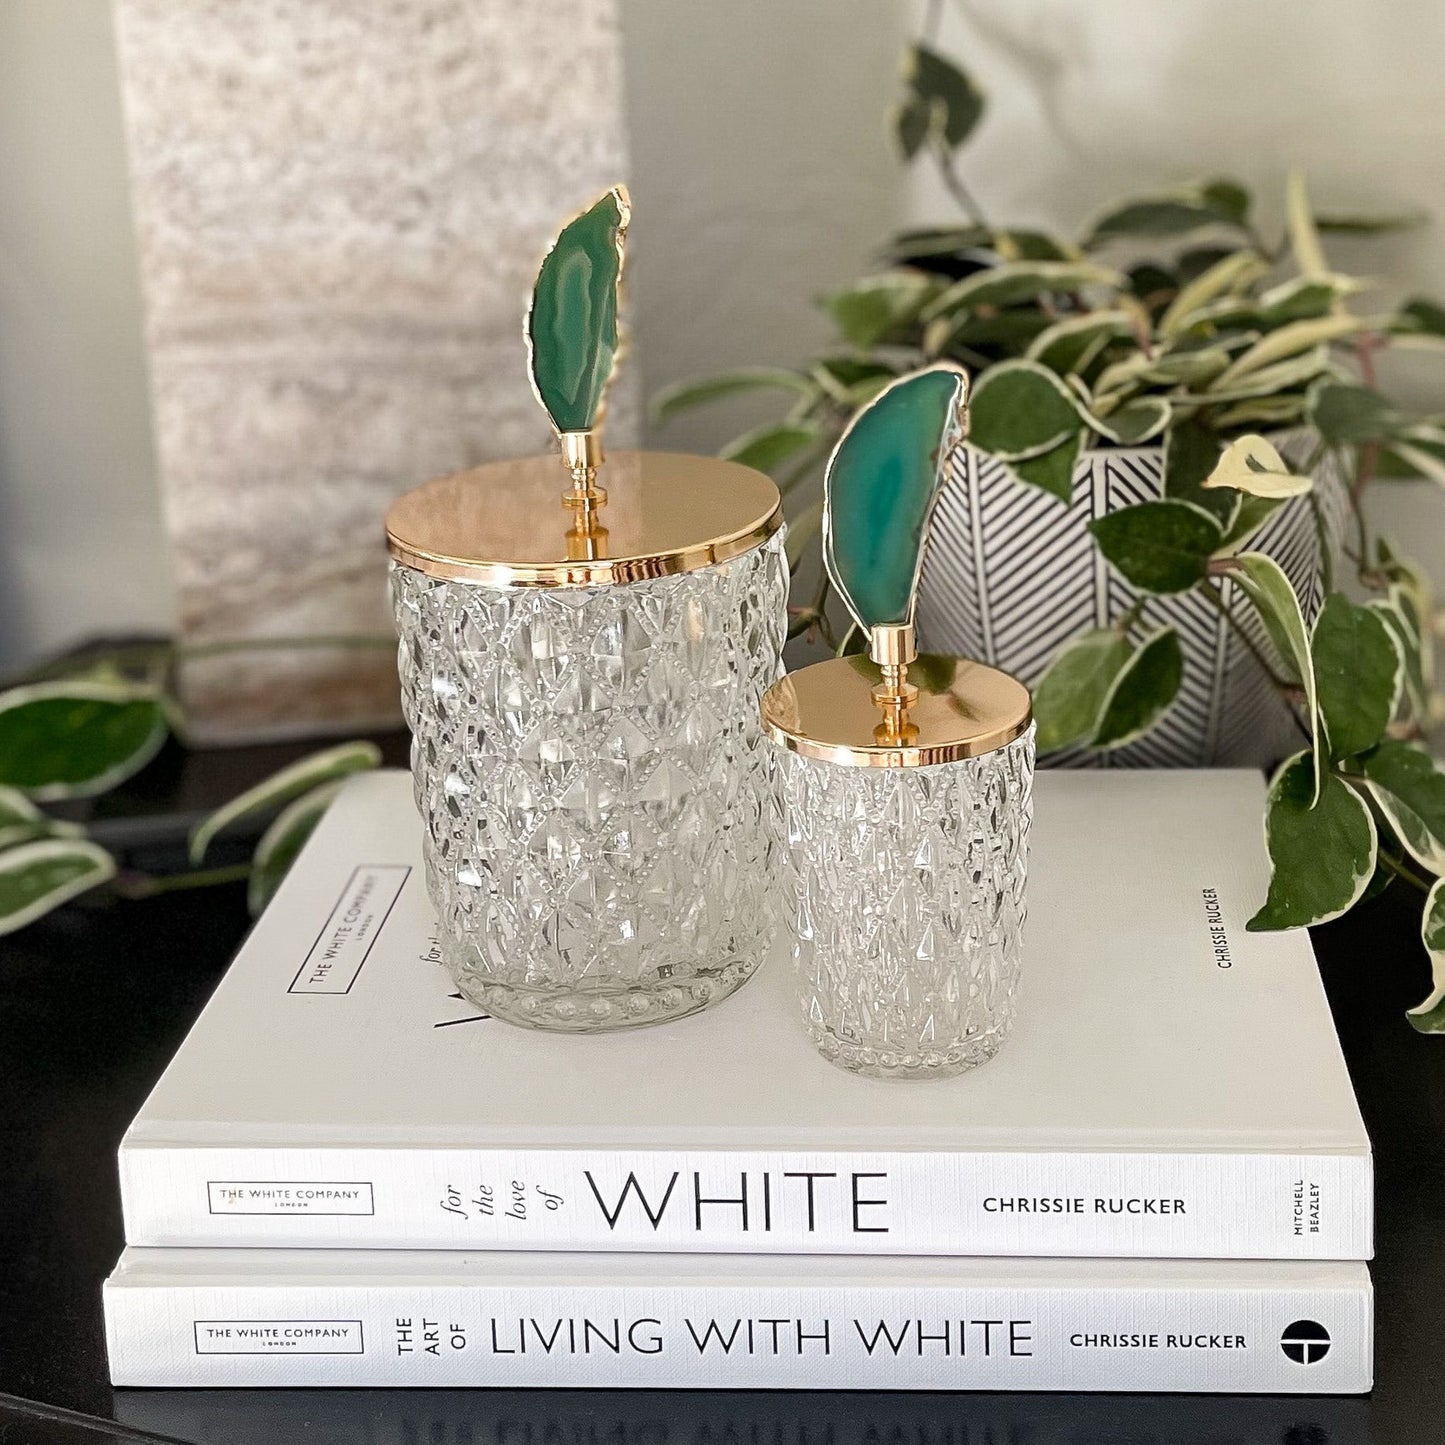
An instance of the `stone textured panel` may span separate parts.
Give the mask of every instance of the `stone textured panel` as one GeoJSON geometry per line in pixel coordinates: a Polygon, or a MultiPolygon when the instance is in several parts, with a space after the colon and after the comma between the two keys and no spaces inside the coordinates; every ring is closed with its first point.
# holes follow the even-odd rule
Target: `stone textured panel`
{"type": "MultiPolygon", "coordinates": [[[[297,634],[389,634],[381,516],[395,493],[430,476],[545,447],[549,432],[526,381],[522,323],[526,295],[546,241],[559,222],[626,173],[616,0],[554,0],[545,6],[454,0],[115,0],[159,449],[183,639],[192,644],[297,634]]],[[[194,732],[205,740],[350,728],[396,719],[394,649],[232,652],[187,664],[181,681],[194,732]]],[[[608,430],[616,444],[633,439],[636,391],[623,377],[608,430]]]]}

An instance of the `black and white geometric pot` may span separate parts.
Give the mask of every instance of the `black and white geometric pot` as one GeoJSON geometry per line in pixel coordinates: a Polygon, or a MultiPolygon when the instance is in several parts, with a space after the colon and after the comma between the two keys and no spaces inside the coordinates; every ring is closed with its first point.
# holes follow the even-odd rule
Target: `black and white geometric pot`
{"type": "MultiPolygon", "coordinates": [[[[1147,446],[1085,451],[1076,465],[1070,506],[1016,479],[1002,462],[968,445],[957,450],[935,514],[918,598],[917,617],[920,648],[981,659],[1034,686],[1062,644],[1084,631],[1110,625],[1138,595],[1103,559],[1086,527],[1091,520],[1126,506],[1159,498],[1163,491],[1163,447],[1147,446]]],[[[1183,645],[1184,673],[1179,695],[1157,726],[1137,741],[1103,754],[1059,753],[1046,761],[1069,765],[1179,767],[1273,764],[1304,745],[1304,738],[1248,648],[1207,598],[1196,592],[1147,600],[1141,619],[1145,629],[1174,625],[1183,645]]],[[[1279,508],[1246,547],[1270,555],[1282,568],[1300,596],[1307,626],[1311,625],[1326,592],[1326,566],[1337,554],[1349,503],[1341,479],[1327,469],[1315,474],[1320,526],[1308,497],[1295,498],[1279,508]]],[[[1233,615],[1267,656],[1271,650],[1252,608],[1231,582],[1220,588],[1233,615]]],[[[1276,437],[1282,453],[1300,461],[1294,438],[1276,437]]]]}

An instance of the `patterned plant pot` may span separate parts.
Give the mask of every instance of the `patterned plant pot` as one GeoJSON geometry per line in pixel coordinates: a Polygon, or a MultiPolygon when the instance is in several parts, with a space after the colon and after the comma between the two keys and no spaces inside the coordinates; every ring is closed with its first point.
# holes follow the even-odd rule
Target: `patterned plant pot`
{"type": "MultiPolygon", "coordinates": [[[[975,657],[1035,685],[1062,644],[1081,632],[1109,625],[1139,596],[1105,561],[1086,528],[1093,519],[1132,504],[1159,498],[1163,490],[1163,448],[1154,445],[1084,452],[1076,467],[1070,505],[1018,481],[1001,461],[969,446],[958,450],[935,516],[918,599],[919,644],[927,650],[975,657]]],[[[1184,649],[1184,675],[1178,698],[1148,735],[1110,753],[1063,752],[1047,760],[1057,764],[1128,766],[1270,765],[1303,743],[1286,707],[1241,638],[1205,596],[1195,592],[1146,600],[1141,618],[1145,627],[1176,626],[1184,649]]],[[[1326,592],[1327,564],[1337,552],[1348,505],[1341,479],[1329,472],[1315,475],[1319,518],[1307,497],[1283,505],[1247,545],[1278,561],[1301,598],[1307,624],[1312,622],[1326,592]]],[[[1227,580],[1220,588],[1231,614],[1260,648],[1270,648],[1251,606],[1227,580]]],[[[1277,438],[1287,456],[1299,449],[1277,438]]]]}

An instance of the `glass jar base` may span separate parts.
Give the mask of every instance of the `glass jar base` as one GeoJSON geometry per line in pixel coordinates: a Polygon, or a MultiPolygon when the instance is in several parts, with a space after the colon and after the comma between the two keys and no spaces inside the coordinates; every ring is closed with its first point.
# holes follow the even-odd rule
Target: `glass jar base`
{"type": "Polygon", "coordinates": [[[490,1016],[510,1024],[543,1031],[572,1034],[618,1031],[667,1023],[711,1007],[737,991],[755,973],[759,959],[733,957],[702,976],[639,985],[587,990],[531,989],[489,979],[470,972],[453,974],[458,990],[490,1016]]]}
{"type": "Polygon", "coordinates": [[[913,1049],[878,1048],[839,1038],[828,1031],[809,1025],[808,1031],[816,1048],[827,1061],[849,1072],[878,1079],[944,1079],[953,1078],[985,1063],[998,1052],[1010,1030],[1012,1019],[1004,1019],[972,1038],[947,1048],[913,1049]]]}

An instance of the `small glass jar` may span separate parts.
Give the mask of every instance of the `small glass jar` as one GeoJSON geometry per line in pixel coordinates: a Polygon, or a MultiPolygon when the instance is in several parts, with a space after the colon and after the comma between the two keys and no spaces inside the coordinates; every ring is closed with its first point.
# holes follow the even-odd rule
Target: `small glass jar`
{"type": "Polygon", "coordinates": [[[906,670],[917,697],[892,720],[882,719],[877,699],[883,671],[865,656],[835,659],[790,674],[768,690],[761,705],[765,732],[777,746],[774,794],[784,851],[781,910],[790,928],[803,1020],[825,1058],[848,1070],[879,1078],[945,1078],[990,1059],[1007,1037],[1014,1015],[1020,971],[1034,746],[1029,695],[1013,678],[980,664],[925,654],[906,670]]]}
{"type": "Polygon", "coordinates": [[[764,952],[771,835],[765,824],[766,759],[758,725],[758,697],[780,672],[788,582],[779,494],[765,475],[719,460],[655,453],[617,453],[599,470],[595,504],[584,517],[562,506],[566,476],[554,456],[493,464],[428,484],[398,500],[387,517],[404,714],[413,734],[412,763],[441,952],[461,992],[497,1018],[538,1028],[578,1033],[651,1024],[687,1015],[727,996],[749,977],[764,952]]]}

